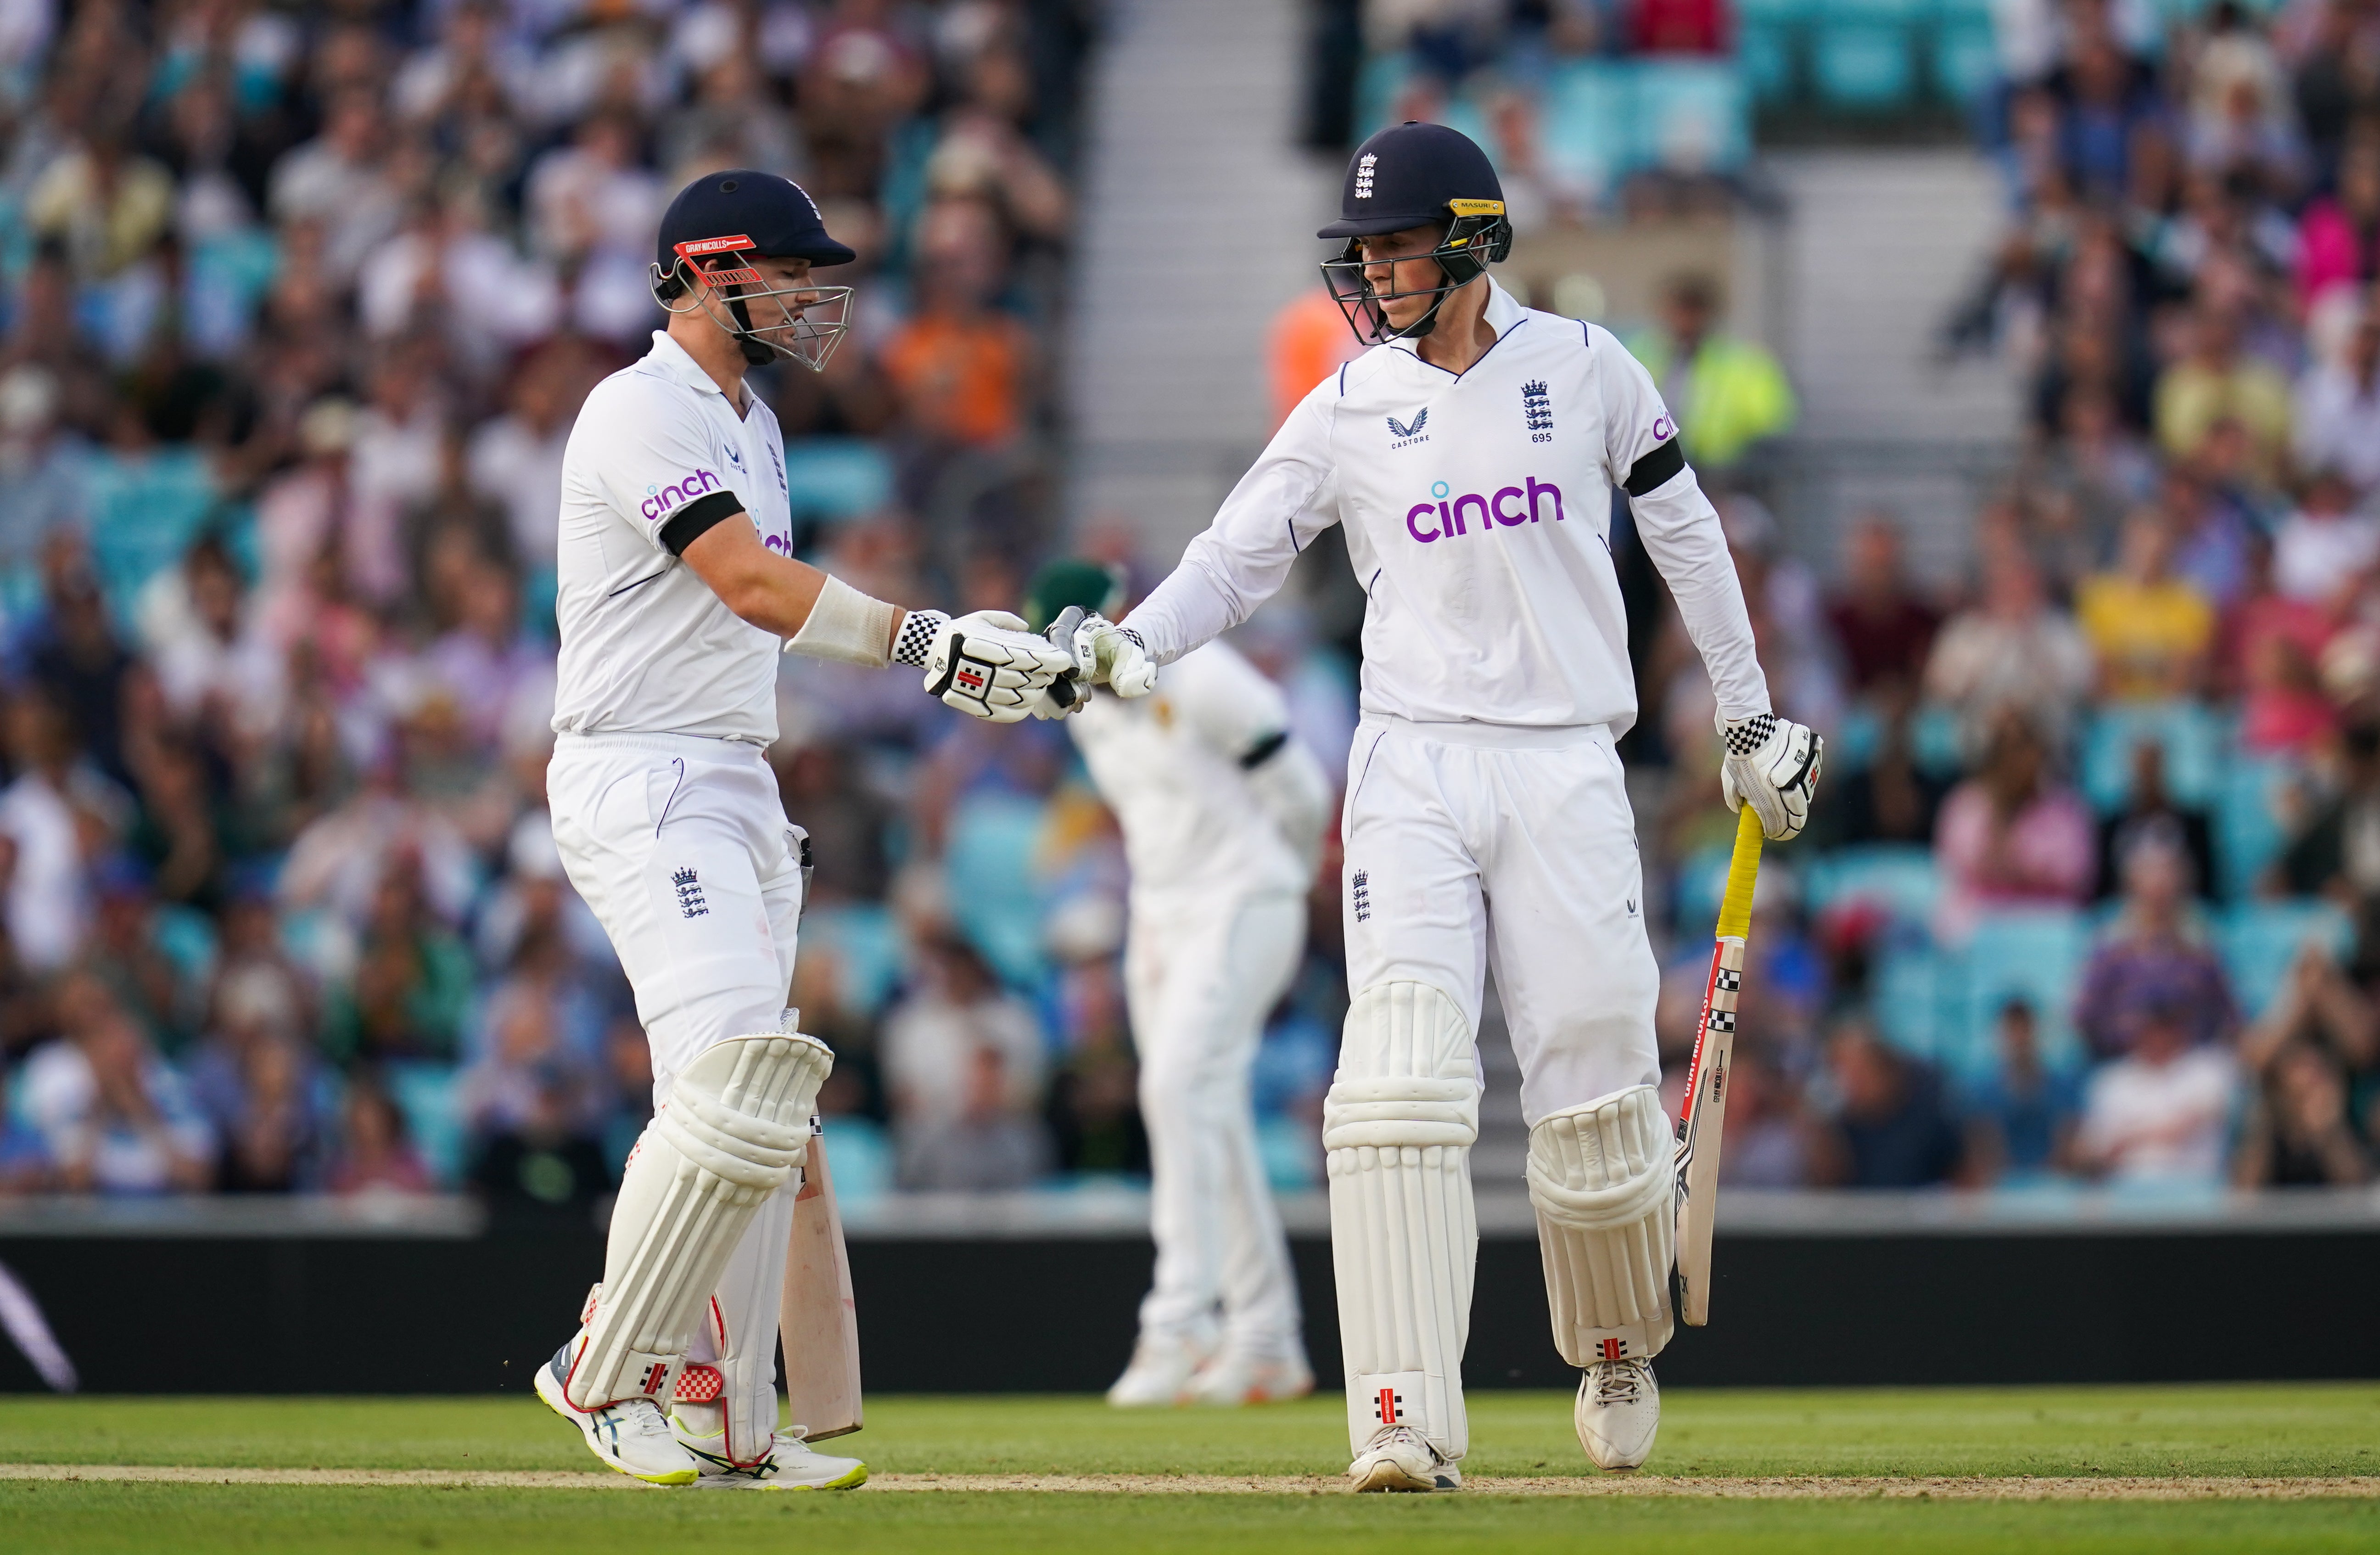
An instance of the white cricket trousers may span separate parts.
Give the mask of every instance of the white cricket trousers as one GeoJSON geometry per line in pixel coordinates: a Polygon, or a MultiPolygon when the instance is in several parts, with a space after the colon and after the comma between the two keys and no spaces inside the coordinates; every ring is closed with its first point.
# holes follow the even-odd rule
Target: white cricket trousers
{"type": "MultiPolygon", "coordinates": [[[[700,1051],[722,1039],[777,1030],[789,997],[803,893],[797,831],[786,819],[775,777],[759,747],[740,742],[673,735],[562,735],[548,770],[548,792],[555,838],[568,878],[602,923],[630,982],[651,1054],[656,1108],[667,1098],[675,1075],[700,1051]]],[[[716,1294],[721,1314],[737,1350],[759,1358],[773,1379],[775,1336],[796,1178],[756,1215],[732,1256],[716,1294]]],[[[722,1360],[713,1324],[703,1323],[690,1353],[697,1361],[722,1360]]]]}
{"type": "Polygon", "coordinates": [[[1659,975],[1644,924],[1641,868],[1621,764],[1605,725],[1534,730],[1481,724],[1427,724],[1367,714],[1352,744],[1350,791],[1342,820],[1345,936],[1350,994],[1382,981],[1410,979],[1435,985],[1456,1002],[1476,1039],[1486,972],[1492,968],[1518,1065],[1526,1123],[1633,1086],[1659,1083],[1653,1019],[1659,975]]]}
{"type": "Polygon", "coordinates": [[[1302,960],[1307,921],[1304,898],[1278,892],[1172,909],[1135,900],[1125,961],[1126,990],[1140,1065],[1139,1099],[1152,1156],[1151,1221],[1157,1251],[1154,1282],[1140,1309],[1141,1332],[1205,1347],[1215,1336],[1220,1304],[1222,1341],[1232,1350],[1269,1360],[1304,1357],[1295,1276],[1257,1147],[1250,1095],[1250,1070],[1267,1014],[1286,992],[1302,960]]]}

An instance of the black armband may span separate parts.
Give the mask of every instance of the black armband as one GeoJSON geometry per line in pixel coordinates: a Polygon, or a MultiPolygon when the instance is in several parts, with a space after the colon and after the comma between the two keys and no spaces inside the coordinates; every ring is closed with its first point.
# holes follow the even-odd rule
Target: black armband
{"type": "Polygon", "coordinates": [[[1641,497],[1658,488],[1682,471],[1686,467],[1680,439],[1672,438],[1639,458],[1630,471],[1623,484],[1626,491],[1632,497],[1641,497]]]}
{"type": "Polygon", "coordinates": [[[660,537],[663,546],[673,556],[681,556],[691,543],[717,524],[744,512],[740,499],[731,492],[720,491],[702,496],[680,508],[662,527],[660,537]]]}
{"type": "Polygon", "coordinates": [[[1278,730],[1260,737],[1239,758],[1238,764],[1243,770],[1251,771],[1264,764],[1286,746],[1290,737],[1287,730],[1278,730]]]}

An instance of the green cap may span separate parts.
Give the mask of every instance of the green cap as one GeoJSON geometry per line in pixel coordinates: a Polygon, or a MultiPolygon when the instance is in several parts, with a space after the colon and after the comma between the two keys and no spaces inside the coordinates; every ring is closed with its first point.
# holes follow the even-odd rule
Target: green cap
{"type": "Polygon", "coordinates": [[[1087,613],[1111,615],[1120,608],[1125,590],[1125,578],[1122,569],[1083,558],[1064,558],[1046,564],[1030,581],[1024,614],[1032,631],[1042,632],[1069,606],[1078,607],[1087,613]]]}

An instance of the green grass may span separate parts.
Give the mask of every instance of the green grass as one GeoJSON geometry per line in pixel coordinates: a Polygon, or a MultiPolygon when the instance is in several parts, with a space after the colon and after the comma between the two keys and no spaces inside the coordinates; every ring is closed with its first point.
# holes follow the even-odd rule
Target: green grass
{"type": "MultiPolygon", "coordinates": [[[[2380,1500],[2034,1503],[1884,1500],[1562,1500],[1183,1495],[868,1494],[835,1497],[529,1490],[0,1482],[0,1547],[14,1551],[652,1550],[691,1537],[721,1549],[1034,1551],[1209,1550],[1554,1549],[1722,1551],[1998,1550],[2022,1543],[2039,1551],[2363,1549],[2380,1548],[2380,1500]]],[[[1671,1392],[1652,1471],[1674,1475],[2301,1476],[2380,1475],[2380,1386],[2295,1385],[2283,1387],[1671,1392]]],[[[579,1469],[592,1466],[572,1433],[528,1399],[12,1399],[0,1405],[0,1461],[337,1468],[579,1469]]],[[[847,1443],[880,1473],[1336,1473],[1344,1463],[1342,1409],[1335,1398],[1261,1411],[1119,1413],[1077,1398],[885,1399],[870,1401],[870,1428],[847,1443]]],[[[1585,1473],[1561,1394],[1475,1393],[1469,1476],[1585,1473]]]]}
{"type": "Polygon", "coordinates": [[[973,1555],[1292,1550],[1306,1555],[1379,1555],[1384,1549],[1458,1555],[1472,1551],[1739,1555],[1742,1552],[1973,1551],[2087,1552],[2368,1551],[2380,1543],[2380,1504],[2365,1501],[2024,1504],[1891,1501],[1561,1500],[1513,1499],[967,1494],[796,1497],[723,1492],[686,1494],[49,1484],[0,1484],[0,1542],[14,1549],[117,1555],[121,1552],[302,1551],[634,1555],[673,1550],[831,1552],[834,1555],[951,1550],[973,1555]]]}

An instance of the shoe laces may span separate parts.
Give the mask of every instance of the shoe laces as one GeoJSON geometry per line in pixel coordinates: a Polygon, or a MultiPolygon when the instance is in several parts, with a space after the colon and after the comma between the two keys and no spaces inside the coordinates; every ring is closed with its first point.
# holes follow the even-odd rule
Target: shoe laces
{"type": "Polygon", "coordinates": [[[616,1402],[606,1407],[613,1412],[615,1422],[623,1434],[643,1438],[669,1438],[674,1440],[666,1416],[653,1400],[638,1397],[616,1402]]]}
{"type": "Polygon", "coordinates": [[[1412,1427],[1397,1426],[1385,1428],[1372,1439],[1367,1451],[1378,1451],[1393,1446],[1417,1448],[1428,1455],[1434,1464],[1437,1460],[1437,1453],[1421,1433],[1412,1427]]]}
{"type": "Polygon", "coordinates": [[[1651,1373],[1649,1361],[1633,1358],[1615,1362],[1597,1362],[1590,1369],[1593,1403],[1597,1405],[1633,1404],[1642,1402],[1646,1393],[1651,1373]]]}

